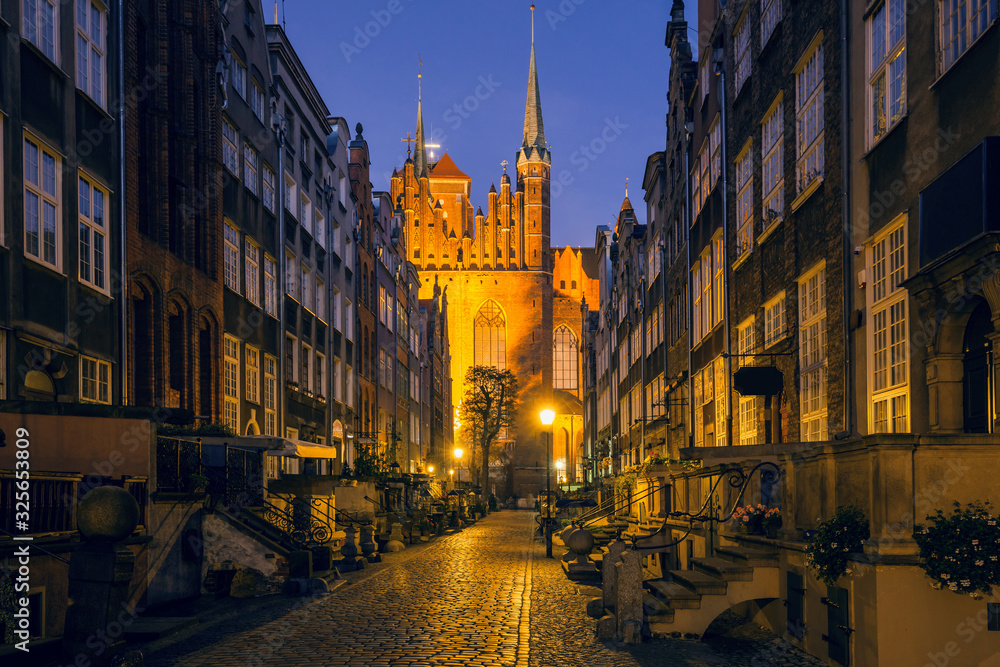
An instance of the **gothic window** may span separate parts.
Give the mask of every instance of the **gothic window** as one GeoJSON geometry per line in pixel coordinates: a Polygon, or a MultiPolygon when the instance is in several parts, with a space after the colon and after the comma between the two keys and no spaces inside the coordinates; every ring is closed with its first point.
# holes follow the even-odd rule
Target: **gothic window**
{"type": "Polygon", "coordinates": [[[553,387],[557,389],[577,390],[577,381],[578,345],[576,335],[567,327],[563,325],[556,330],[554,338],[554,372],[553,387]]]}
{"type": "Polygon", "coordinates": [[[502,311],[496,302],[489,299],[479,310],[474,321],[474,340],[475,348],[474,357],[476,365],[483,365],[492,366],[501,370],[506,369],[506,322],[502,311]]]}

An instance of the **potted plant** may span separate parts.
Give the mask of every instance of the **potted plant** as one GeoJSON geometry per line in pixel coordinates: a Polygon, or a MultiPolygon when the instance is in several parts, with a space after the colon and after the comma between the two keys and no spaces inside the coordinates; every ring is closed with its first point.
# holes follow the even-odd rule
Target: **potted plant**
{"type": "Polygon", "coordinates": [[[1000,585],[1000,528],[997,517],[990,510],[989,502],[975,502],[963,507],[956,501],[951,515],[938,510],[934,516],[927,516],[930,526],[918,525],[914,526],[914,538],[920,550],[921,567],[932,581],[931,586],[936,589],[946,589],[959,594],[968,594],[976,600],[993,593],[993,587],[1000,585]]]}
{"type": "Polygon", "coordinates": [[[422,537],[429,537],[434,530],[434,523],[425,516],[418,524],[418,528],[420,531],[422,537]]]}
{"type": "Polygon", "coordinates": [[[203,493],[207,488],[209,480],[206,475],[199,473],[193,473],[188,476],[188,486],[191,491],[197,493],[203,493]]]}
{"type": "Polygon", "coordinates": [[[782,518],[780,508],[769,508],[764,513],[762,519],[762,524],[766,537],[773,539],[777,538],[777,531],[782,527],[782,518]]]}
{"type": "Polygon", "coordinates": [[[807,561],[810,567],[815,570],[819,579],[829,585],[835,585],[838,579],[845,574],[852,573],[849,567],[850,553],[862,553],[864,541],[870,537],[869,523],[862,510],[855,505],[839,506],[833,517],[822,523],[806,549],[807,561]]]}
{"type": "Polygon", "coordinates": [[[764,530],[763,519],[766,509],[763,505],[758,504],[757,506],[749,505],[742,507],[737,507],[734,511],[731,520],[735,523],[737,530],[749,534],[762,534],[764,530]]]}

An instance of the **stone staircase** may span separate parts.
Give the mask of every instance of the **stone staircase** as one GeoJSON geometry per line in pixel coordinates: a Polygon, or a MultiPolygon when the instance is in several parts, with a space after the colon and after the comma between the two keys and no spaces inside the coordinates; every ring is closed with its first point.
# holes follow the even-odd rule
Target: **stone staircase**
{"type": "Polygon", "coordinates": [[[643,628],[654,637],[676,632],[702,635],[715,618],[734,605],[750,600],[766,600],[780,597],[779,586],[778,554],[749,548],[748,547],[717,547],[715,557],[698,558],[692,559],[693,570],[671,570],[666,578],[643,581],[643,628]]]}

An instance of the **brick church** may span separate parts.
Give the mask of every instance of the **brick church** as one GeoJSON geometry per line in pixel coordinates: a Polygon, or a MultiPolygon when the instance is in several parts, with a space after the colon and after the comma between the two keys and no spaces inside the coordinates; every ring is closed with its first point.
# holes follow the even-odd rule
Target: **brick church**
{"type": "Polygon", "coordinates": [[[486,213],[472,202],[471,180],[446,152],[434,164],[427,161],[421,103],[419,99],[414,153],[391,179],[391,195],[401,213],[408,259],[420,270],[420,299],[431,298],[437,285],[447,298],[451,355],[452,399],[460,423],[465,371],[475,363],[513,369],[519,381],[521,405],[518,426],[504,444],[510,458],[506,488],[494,488],[500,496],[506,491],[522,496],[545,489],[546,443],[540,432],[539,411],[548,406],[554,408],[552,488],[561,480],[568,483],[581,481],[583,417],[580,345],[586,309],[598,304],[597,261],[593,249],[553,248],[550,241],[550,189],[551,155],[545,138],[534,46],[532,41],[522,144],[514,166],[515,184],[504,160],[499,189],[493,184],[488,192],[486,213]]]}

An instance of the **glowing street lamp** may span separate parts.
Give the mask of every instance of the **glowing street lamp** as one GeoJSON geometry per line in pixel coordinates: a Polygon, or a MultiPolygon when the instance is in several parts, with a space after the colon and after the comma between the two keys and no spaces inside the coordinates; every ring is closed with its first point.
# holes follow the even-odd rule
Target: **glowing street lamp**
{"type": "Polygon", "coordinates": [[[551,427],[554,421],[555,415],[553,410],[546,408],[540,412],[540,420],[543,426],[550,427],[547,429],[548,435],[548,446],[546,460],[546,518],[545,522],[546,558],[552,558],[552,540],[551,507],[552,503],[550,482],[551,472],[551,443],[552,439],[551,432],[551,427]]]}

